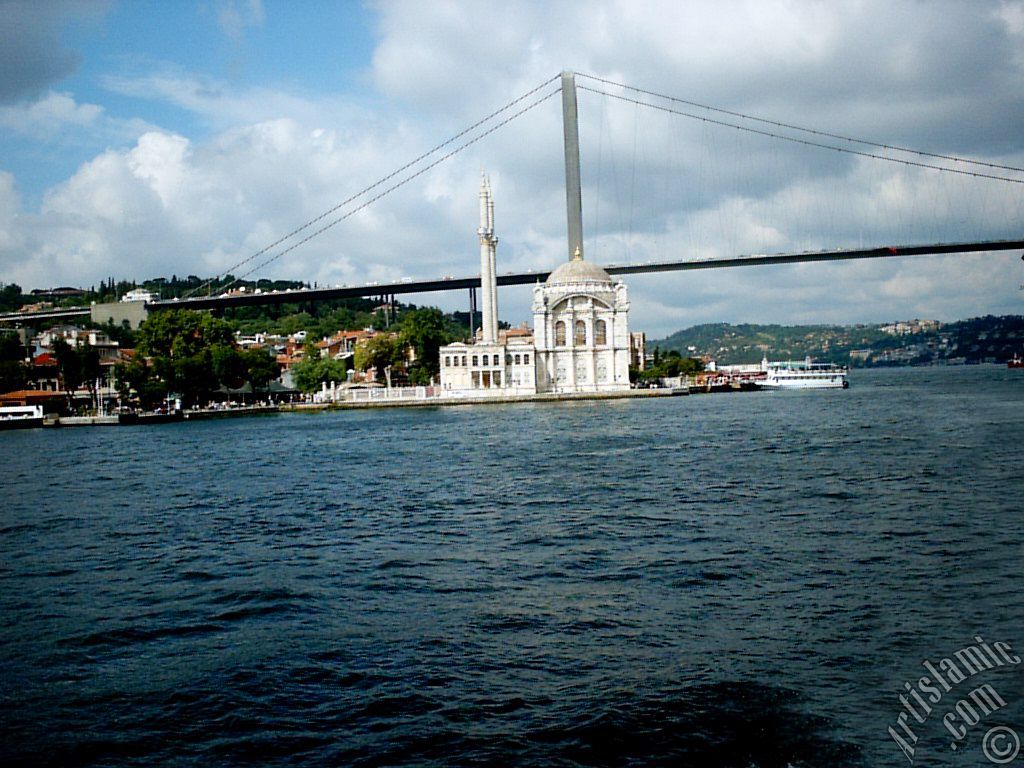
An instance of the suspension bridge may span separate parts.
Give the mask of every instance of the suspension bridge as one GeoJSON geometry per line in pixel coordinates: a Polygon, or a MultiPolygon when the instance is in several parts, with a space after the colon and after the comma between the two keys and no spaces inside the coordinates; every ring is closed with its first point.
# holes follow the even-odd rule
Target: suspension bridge
{"type": "MultiPolygon", "coordinates": [[[[418,178],[557,95],[561,94],[565,173],[567,244],[569,255],[584,245],[582,216],[577,89],[658,112],[774,140],[912,168],[1013,185],[1024,184],[1023,168],[851,137],[708,106],[590,75],[580,75],[589,85],[577,85],[575,72],[563,72],[519,97],[270,244],[252,254],[179,299],[154,301],[130,314],[133,325],[148,312],[171,308],[220,311],[245,306],[314,302],[357,297],[378,297],[393,303],[395,296],[468,289],[471,312],[475,310],[480,274],[452,276],[275,291],[230,291],[232,287],[418,178]],[[225,286],[222,278],[244,269],[225,286]]],[[[993,253],[1024,249],[1024,234],[1017,238],[952,242],[887,244],[864,248],[839,248],[793,252],[741,254],[700,258],[679,258],[623,264],[602,264],[610,275],[624,275],[830,261],[897,258],[946,254],[993,253]]],[[[117,303],[89,307],[0,314],[0,323],[30,323],[34,321],[91,316],[95,322],[120,321],[127,308],[117,303]]],[[[547,279],[548,270],[499,273],[496,283],[503,286],[526,285],[547,279]]]]}

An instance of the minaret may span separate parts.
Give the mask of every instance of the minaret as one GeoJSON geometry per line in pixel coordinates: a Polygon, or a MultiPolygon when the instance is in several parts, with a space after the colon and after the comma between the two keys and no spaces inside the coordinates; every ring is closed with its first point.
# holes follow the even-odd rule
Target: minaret
{"type": "Polygon", "coordinates": [[[497,301],[496,278],[496,249],[497,239],[494,235],[494,205],[489,180],[486,176],[482,175],[480,190],[480,227],[478,231],[480,243],[482,312],[482,343],[497,343],[497,301]]]}

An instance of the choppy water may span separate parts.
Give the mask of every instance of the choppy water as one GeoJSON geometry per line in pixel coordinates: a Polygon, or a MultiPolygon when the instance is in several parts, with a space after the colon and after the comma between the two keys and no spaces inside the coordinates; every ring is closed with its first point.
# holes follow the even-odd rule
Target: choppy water
{"type": "MultiPolygon", "coordinates": [[[[307,414],[134,428],[45,430],[0,434],[3,482],[0,538],[0,756],[5,764],[144,765],[612,765],[787,766],[908,765],[886,728],[896,723],[904,681],[980,636],[1024,651],[1023,372],[986,368],[854,372],[849,391],[720,395],[672,399],[307,414]]],[[[940,719],[973,684],[954,688],[917,732],[916,765],[985,765],[979,743],[990,725],[1012,725],[1024,736],[1022,668],[1006,666],[976,677],[993,685],[1009,705],[976,725],[955,753],[940,719]]]]}

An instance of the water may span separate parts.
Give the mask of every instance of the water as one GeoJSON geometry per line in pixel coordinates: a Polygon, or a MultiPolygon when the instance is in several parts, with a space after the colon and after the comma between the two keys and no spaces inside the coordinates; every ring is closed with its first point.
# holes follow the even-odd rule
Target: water
{"type": "MultiPolygon", "coordinates": [[[[719,395],[651,400],[320,413],[116,429],[37,430],[0,435],[5,497],[0,516],[0,757],[6,765],[596,765],[805,766],[908,765],[888,730],[903,709],[897,697],[922,669],[981,637],[1024,649],[1021,436],[1024,432],[1024,376],[988,367],[854,372],[850,391],[719,395]]],[[[992,725],[1024,726],[1023,666],[1006,665],[954,688],[916,730],[916,765],[984,765],[980,740],[992,725]],[[991,683],[1008,705],[975,725],[954,752],[940,717],[981,681],[991,683]]]]}

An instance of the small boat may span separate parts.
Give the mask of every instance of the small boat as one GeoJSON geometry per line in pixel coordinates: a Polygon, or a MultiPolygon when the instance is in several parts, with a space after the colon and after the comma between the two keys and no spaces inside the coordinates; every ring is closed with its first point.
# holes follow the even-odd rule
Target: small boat
{"type": "Polygon", "coordinates": [[[1007,363],[1007,367],[1011,369],[1019,369],[1024,368],[1024,362],[1019,354],[1014,354],[1013,358],[1007,363]]]}
{"type": "Polygon", "coordinates": [[[813,363],[809,357],[802,362],[769,362],[765,359],[762,363],[766,376],[757,381],[758,386],[768,389],[801,389],[848,388],[849,384],[847,380],[848,368],[830,363],[813,363]]]}
{"type": "Polygon", "coordinates": [[[29,428],[42,427],[44,415],[42,406],[37,405],[29,406],[8,406],[0,407],[0,430],[29,428]]]}

